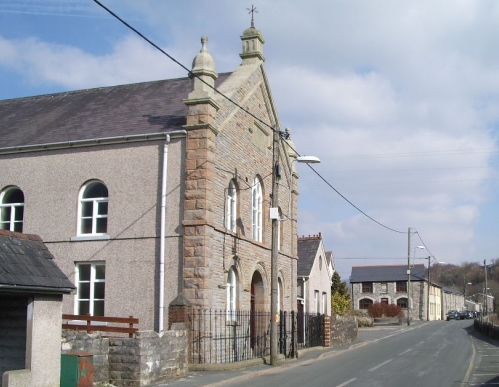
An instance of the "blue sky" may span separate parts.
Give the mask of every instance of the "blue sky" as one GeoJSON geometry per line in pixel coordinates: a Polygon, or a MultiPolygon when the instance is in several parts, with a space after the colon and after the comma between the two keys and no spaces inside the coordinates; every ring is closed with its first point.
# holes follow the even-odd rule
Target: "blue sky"
{"type": "MultiPolygon", "coordinates": [[[[458,264],[464,261],[482,262],[497,257],[499,205],[498,184],[499,54],[496,41],[499,34],[499,2],[481,0],[403,1],[315,0],[299,3],[280,0],[260,0],[256,5],[255,24],[265,38],[266,67],[282,127],[291,127],[293,140],[300,154],[317,156],[323,161],[314,167],[330,184],[356,206],[387,228],[379,225],[355,209],[305,166],[298,166],[300,177],[299,235],[322,233],[326,249],[332,251],[338,271],[347,280],[352,265],[403,264],[407,262],[407,229],[413,226],[437,261],[458,264]]],[[[71,90],[186,76],[185,70],[147,44],[90,0],[5,0],[0,3],[0,99],[6,99],[71,90]]],[[[236,0],[141,0],[102,0],[106,5],[187,67],[199,50],[201,35],[209,36],[208,49],[215,59],[218,73],[232,71],[240,62],[240,35],[251,24],[247,9],[252,4],[236,0]]],[[[416,258],[426,257],[429,253],[417,249],[416,258]]],[[[415,235],[412,242],[413,247],[422,243],[415,235]]]]}

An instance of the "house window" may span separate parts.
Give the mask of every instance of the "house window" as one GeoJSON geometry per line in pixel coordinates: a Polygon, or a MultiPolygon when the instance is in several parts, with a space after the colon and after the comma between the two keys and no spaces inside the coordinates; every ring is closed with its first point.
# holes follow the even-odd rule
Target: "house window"
{"type": "Polygon", "coordinates": [[[320,303],[319,292],[320,291],[316,290],[314,292],[314,309],[315,307],[314,313],[320,314],[320,303]]]}
{"type": "Polygon", "coordinates": [[[388,298],[381,298],[380,303],[382,304],[386,304],[387,306],[389,302],[388,298]]]}
{"type": "Polygon", "coordinates": [[[327,294],[328,293],[324,292],[322,294],[321,312],[322,314],[326,314],[327,312],[327,294]]]}
{"type": "Polygon", "coordinates": [[[100,182],[94,181],[86,184],[80,191],[79,204],[79,226],[78,235],[103,235],[107,233],[108,207],[108,191],[106,186],[100,182]]]}
{"type": "Polygon", "coordinates": [[[396,291],[399,292],[407,292],[407,282],[405,281],[397,281],[396,284],[396,291]]]}
{"type": "Polygon", "coordinates": [[[397,305],[403,309],[407,309],[408,304],[407,302],[407,298],[399,298],[397,301],[397,305]]]}
{"type": "Polygon", "coordinates": [[[231,267],[228,273],[227,282],[227,321],[236,321],[237,297],[237,276],[235,271],[233,267],[231,267]]]}
{"type": "Polygon", "coordinates": [[[388,284],[385,282],[384,282],[380,284],[380,292],[383,293],[388,293],[388,284]]]}
{"type": "Polygon", "coordinates": [[[365,298],[360,300],[359,301],[359,309],[368,309],[373,303],[374,302],[370,299],[365,298]]]}
{"type": "Polygon", "coordinates": [[[373,291],[373,283],[371,282],[363,282],[362,285],[362,293],[372,293],[373,291]]]}
{"type": "Polygon", "coordinates": [[[322,268],[322,264],[323,266],[322,260],[322,256],[319,256],[319,269],[321,272],[322,268]]]}
{"type": "Polygon", "coordinates": [[[237,191],[236,186],[233,180],[231,180],[228,188],[227,195],[227,207],[226,226],[229,231],[236,232],[237,206],[237,191]]]}
{"type": "Polygon", "coordinates": [[[83,315],[88,314],[95,316],[104,316],[105,284],[105,263],[99,262],[101,263],[80,263],[76,265],[77,301],[75,307],[75,314],[83,315]]]}
{"type": "Polygon", "coordinates": [[[22,191],[15,187],[11,187],[0,193],[0,229],[16,232],[23,232],[24,203],[24,195],[22,191]]]}
{"type": "Polygon", "coordinates": [[[255,177],[253,181],[252,192],[252,231],[253,239],[259,242],[262,242],[262,207],[263,203],[261,183],[258,177],[255,177]]]}

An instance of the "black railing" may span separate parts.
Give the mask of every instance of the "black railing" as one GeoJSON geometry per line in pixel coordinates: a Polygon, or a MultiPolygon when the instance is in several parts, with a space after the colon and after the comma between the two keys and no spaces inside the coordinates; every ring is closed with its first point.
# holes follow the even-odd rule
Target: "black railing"
{"type": "MultiPolygon", "coordinates": [[[[264,357],[270,355],[270,328],[271,316],[269,312],[255,311],[236,311],[232,312],[222,311],[194,310],[189,317],[191,345],[189,350],[190,356],[189,363],[194,364],[207,364],[230,363],[264,357]]],[[[296,357],[296,351],[301,348],[324,345],[324,315],[315,315],[292,312],[281,312],[278,327],[278,344],[279,352],[287,357],[296,357]]]]}

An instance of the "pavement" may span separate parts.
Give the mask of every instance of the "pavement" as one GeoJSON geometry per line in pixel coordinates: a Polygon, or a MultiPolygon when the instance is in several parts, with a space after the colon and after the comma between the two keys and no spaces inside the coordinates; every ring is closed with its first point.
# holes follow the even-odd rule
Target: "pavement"
{"type": "Polygon", "coordinates": [[[229,384],[233,384],[240,380],[273,373],[280,372],[290,367],[302,366],[319,358],[334,356],[345,351],[351,350],[389,336],[408,330],[417,328],[427,323],[422,321],[414,321],[410,326],[406,325],[386,325],[367,328],[359,328],[359,338],[354,343],[339,346],[329,347],[316,347],[303,349],[298,351],[298,358],[294,359],[287,359],[281,358],[277,366],[272,366],[268,364],[264,364],[261,359],[257,359],[243,363],[229,363],[221,365],[204,366],[203,369],[196,369],[189,364],[189,376],[162,384],[155,384],[154,387],[197,387],[201,386],[208,387],[220,387],[229,384]]]}

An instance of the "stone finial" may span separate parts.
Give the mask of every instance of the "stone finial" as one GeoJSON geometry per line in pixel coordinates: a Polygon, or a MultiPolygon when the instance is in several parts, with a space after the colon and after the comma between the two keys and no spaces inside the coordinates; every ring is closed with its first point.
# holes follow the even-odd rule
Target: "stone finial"
{"type": "Polygon", "coordinates": [[[219,77],[215,70],[215,61],[209,52],[207,47],[208,39],[207,35],[206,36],[201,37],[201,49],[192,62],[192,69],[188,76],[192,79],[192,90],[188,97],[190,99],[210,98],[214,93],[214,88],[215,80],[219,77]]]}

